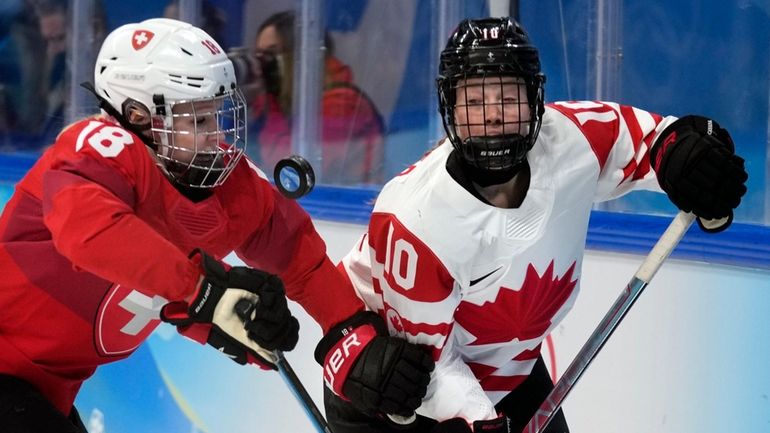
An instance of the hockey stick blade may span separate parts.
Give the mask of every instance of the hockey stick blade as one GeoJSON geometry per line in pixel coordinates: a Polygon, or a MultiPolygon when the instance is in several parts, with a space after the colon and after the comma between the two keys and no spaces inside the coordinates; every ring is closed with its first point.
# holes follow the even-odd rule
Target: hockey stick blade
{"type": "Polygon", "coordinates": [[[652,249],[626,287],[617,299],[568,367],[525,428],[523,433],[542,433],[553,418],[567,396],[589,365],[593,360],[644,289],[679,242],[695,219],[692,213],[679,212],[652,249]]]}

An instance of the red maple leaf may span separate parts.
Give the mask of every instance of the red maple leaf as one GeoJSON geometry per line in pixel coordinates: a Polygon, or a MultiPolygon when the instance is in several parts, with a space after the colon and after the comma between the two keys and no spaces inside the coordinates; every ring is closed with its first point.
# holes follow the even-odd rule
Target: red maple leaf
{"type": "Polygon", "coordinates": [[[516,291],[505,287],[501,287],[494,301],[485,303],[479,306],[468,302],[461,302],[455,314],[456,321],[464,328],[477,337],[470,345],[478,345],[507,342],[516,339],[523,341],[542,336],[551,324],[554,315],[562,306],[572,292],[578,280],[571,279],[576,265],[575,261],[562,278],[553,276],[554,262],[552,261],[541,278],[532,264],[528,266],[524,282],[520,290],[516,291]]]}
{"type": "Polygon", "coordinates": [[[392,316],[389,318],[394,330],[398,333],[400,333],[404,330],[402,325],[399,319],[395,316],[392,316]]]}

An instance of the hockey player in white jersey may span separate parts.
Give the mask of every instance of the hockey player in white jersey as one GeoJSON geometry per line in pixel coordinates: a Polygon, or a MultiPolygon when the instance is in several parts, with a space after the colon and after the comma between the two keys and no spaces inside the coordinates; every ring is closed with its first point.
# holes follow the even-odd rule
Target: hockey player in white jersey
{"type": "MultiPolygon", "coordinates": [[[[369,309],[384,318],[390,334],[424,346],[437,362],[427,392],[418,411],[417,421],[405,429],[396,428],[383,414],[362,413],[352,402],[326,389],[325,403],[328,420],[335,433],[372,432],[520,432],[553,386],[540,355],[541,343],[572,307],[578,292],[589,217],[593,203],[615,198],[633,189],[664,190],[675,205],[704,219],[725,219],[717,231],[727,227],[746,189],[744,160],[735,154],[730,135],[714,121],[700,116],[666,117],[628,106],[606,102],[559,102],[544,104],[544,80],[537,51],[518,22],[502,19],[463,20],[441,54],[438,83],[440,111],[448,138],[385,185],[376,202],[367,232],[340,264],[369,309]]],[[[342,337],[331,332],[320,342],[317,359],[331,369],[327,348],[342,337]]],[[[567,432],[566,420],[561,412],[546,431],[567,432]]],[[[372,362],[352,368],[380,373],[383,366],[372,362]]],[[[349,325],[342,334],[355,337],[358,328],[349,325]]]]}

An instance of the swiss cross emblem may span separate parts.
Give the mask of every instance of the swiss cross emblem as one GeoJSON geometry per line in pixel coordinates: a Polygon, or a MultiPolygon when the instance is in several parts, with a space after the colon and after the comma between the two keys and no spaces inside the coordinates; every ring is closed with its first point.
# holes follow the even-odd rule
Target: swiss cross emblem
{"type": "Polygon", "coordinates": [[[152,332],[160,323],[160,310],[168,301],[157,295],[149,296],[135,290],[115,284],[103,298],[94,325],[94,345],[101,356],[126,356],[136,349],[152,332]]]}
{"type": "Polygon", "coordinates": [[[132,45],[135,50],[139,50],[143,48],[153,39],[154,33],[150,31],[144,30],[136,30],[132,36],[132,45]]]}

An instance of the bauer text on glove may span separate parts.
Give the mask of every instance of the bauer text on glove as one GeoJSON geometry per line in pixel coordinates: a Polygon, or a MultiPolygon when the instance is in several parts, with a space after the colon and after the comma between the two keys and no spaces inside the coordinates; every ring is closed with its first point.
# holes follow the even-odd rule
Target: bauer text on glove
{"type": "Polygon", "coordinates": [[[467,421],[461,418],[453,418],[436,424],[430,431],[430,433],[520,433],[518,432],[512,432],[510,420],[504,415],[494,419],[486,420],[474,421],[471,427],[467,421]]]}
{"type": "Polygon", "coordinates": [[[748,176],[744,166],[744,160],[735,153],[734,145],[729,133],[716,122],[701,116],[689,115],[676,120],[663,131],[651,150],[650,158],[660,185],[675,205],[681,210],[694,213],[700,220],[715,220],[724,219],[724,223],[708,231],[719,231],[727,228],[732,219],[733,211],[739,204],[746,191],[745,184],[748,176]]]}
{"type": "Polygon", "coordinates": [[[224,353],[238,363],[256,363],[268,368],[275,368],[273,350],[292,350],[297,343],[299,325],[288,309],[282,282],[275,276],[249,267],[233,267],[227,270],[222,263],[200,251],[195,251],[193,260],[199,260],[202,274],[199,284],[189,302],[180,301],[168,303],[161,311],[162,320],[176,325],[181,333],[202,343],[208,343],[224,353]]]}
{"type": "Polygon", "coordinates": [[[348,401],[358,410],[370,416],[382,416],[386,414],[409,416],[419,407],[426,393],[434,363],[427,351],[422,348],[403,339],[389,336],[383,320],[374,312],[361,312],[332,328],[319,343],[315,352],[315,358],[324,368],[324,378],[327,385],[335,394],[348,401]]]}

